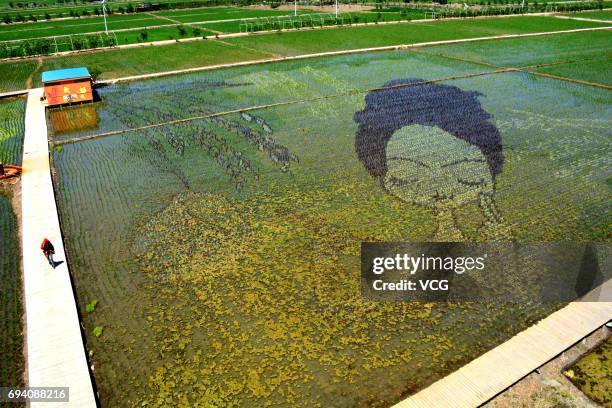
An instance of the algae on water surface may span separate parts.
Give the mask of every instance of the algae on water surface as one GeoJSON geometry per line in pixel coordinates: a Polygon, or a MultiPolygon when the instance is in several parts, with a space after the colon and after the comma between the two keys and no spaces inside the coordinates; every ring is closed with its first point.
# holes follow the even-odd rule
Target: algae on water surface
{"type": "Polygon", "coordinates": [[[606,407],[612,407],[612,337],[609,336],[605,341],[593,350],[581,358],[564,372],[567,377],[582,391],[592,400],[606,407]]]}

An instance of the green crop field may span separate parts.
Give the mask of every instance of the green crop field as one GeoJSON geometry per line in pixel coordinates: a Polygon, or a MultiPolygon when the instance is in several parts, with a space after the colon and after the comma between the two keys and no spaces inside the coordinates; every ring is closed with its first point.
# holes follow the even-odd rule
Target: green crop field
{"type": "MultiPolygon", "coordinates": [[[[157,16],[163,16],[182,23],[186,23],[221,20],[237,20],[247,18],[254,18],[280,16],[288,16],[293,15],[293,11],[271,9],[267,10],[246,8],[242,9],[236,8],[227,8],[223,9],[203,9],[185,10],[167,11],[154,13],[157,16]]],[[[315,12],[305,10],[298,10],[298,14],[310,14],[315,12]]]]}
{"type": "Polygon", "coordinates": [[[438,46],[427,49],[428,53],[490,64],[499,67],[531,67],[529,70],[607,85],[612,85],[612,75],[610,70],[612,50],[612,34],[609,30],[584,33],[573,33],[524,39],[509,39],[504,41],[505,47],[498,47],[494,42],[486,42],[447,46],[438,46]],[[508,54],[506,46],[518,51],[514,54],[508,54]],[[562,62],[565,64],[556,65],[562,62]]]}
{"type": "Polygon", "coordinates": [[[513,54],[508,54],[505,47],[497,47],[495,42],[479,42],[445,46],[441,45],[429,48],[429,51],[453,57],[466,59],[506,67],[523,67],[540,64],[547,64],[558,62],[560,54],[567,61],[576,61],[607,57],[612,51],[612,31],[605,30],[603,31],[569,33],[557,35],[528,38],[521,38],[504,40],[505,45],[520,52],[513,54]]]}
{"type": "MultiPolygon", "coordinates": [[[[239,20],[245,18],[256,18],[266,16],[287,16],[292,14],[286,11],[270,10],[257,10],[233,8],[212,8],[208,9],[179,10],[180,11],[125,15],[114,15],[107,17],[108,31],[121,30],[133,28],[137,29],[156,26],[212,21],[230,20],[232,23],[227,23],[230,28],[229,32],[239,32],[239,20]]],[[[91,17],[93,18],[73,19],[20,24],[0,25],[0,41],[69,35],[93,32],[100,32],[105,30],[103,17],[91,17]]]]}
{"type": "MultiPolygon", "coordinates": [[[[41,2],[40,0],[36,2],[24,2],[13,0],[0,0],[0,18],[6,15],[14,17],[18,15],[24,16],[27,18],[32,15],[42,20],[48,16],[52,18],[68,17],[71,11],[76,13],[80,16],[85,10],[90,15],[94,15],[96,9],[100,11],[100,3],[95,3],[88,1],[66,2],[41,2]],[[13,7],[10,7],[10,3],[13,3],[13,7]],[[21,8],[18,4],[21,3],[21,8]]],[[[207,7],[212,7],[216,6],[221,2],[215,1],[191,1],[187,5],[181,0],[161,0],[154,2],[165,7],[175,8],[179,6],[182,8],[207,7]]],[[[143,2],[130,0],[120,1],[112,0],[107,2],[107,7],[117,12],[120,12],[119,8],[127,9],[130,6],[135,8],[143,2]]]]}
{"type": "MultiPolygon", "coordinates": [[[[62,18],[69,17],[71,12],[77,13],[80,17],[85,10],[90,15],[95,15],[95,10],[100,8],[100,4],[91,4],[61,5],[57,4],[46,7],[7,8],[0,8],[0,20],[5,16],[9,16],[14,19],[20,15],[29,20],[31,15],[42,21],[48,17],[55,18],[62,18]]],[[[135,6],[140,3],[132,2],[121,2],[120,4],[109,2],[109,6],[115,8],[121,5],[125,6],[130,3],[135,6]]]]}
{"type": "Polygon", "coordinates": [[[608,56],[588,61],[581,61],[571,64],[545,67],[535,70],[535,72],[539,72],[569,78],[595,83],[612,86],[612,59],[608,56]]]}
{"type": "Polygon", "coordinates": [[[210,40],[156,47],[147,47],[135,49],[114,50],[57,57],[42,57],[38,62],[34,60],[0,62],[0,91],[24,89],[29,82],[35,86],[39,84],[41,72],[48,69],[84,65],[95,71],[101,72],[101,79],[224,63],[234,62],[280,55],[290,55],[413,43],[508,34],[550,31],[603,26],[605,24],[543,17],[513,17],[500,19],[482,19],[466,21],[444,21],[425,24],[421,23],[313,30],[278,34],[258,35],[227,39],[222,42],[210,40]]]}
{"type": "MultiPolygon", "coordinates": [[[[0,347],[0,386],[23,386],[23,376],[25,367],[24,356],[24,339],[22,333],[23,328],[22,319],[23,309],[21,301],[22,291],[22,283],[20,265],[20,247],[18,239],[16,218],[11,205],[10,189],[0,185],[0,347]]],[[[0,163],[20,165],[21,163],[24,123],[25,99],[20,99],[0,100],[0,163]]],[[[0,407],[9,406],[0,401],[0,407]]]]}
{"type": "MultiPolygon", "coordinates": [[[[388,407],[454,371],[563,306],[566,302],[539,303],[541,275],[513,288],[515,302],[374,302],[360,293],[360,243],[368,241],[439,242],[610,242],[609,178],[612,118],[610,112],[612,30],[598,30],[272,62],[99,86],[97,103],[47,110],[54,185],[67,256],[79,305],[89,361],[102,406],[375,406],[388,407]]],[[[0,92],[39,86],[42,71],[84,65],[103,79],[302,54],[490,36],[607,27],[605,23],[537,16],[522,16],[276,32],[0,62],[0,92]]],[[[18,384],[24,369],[16,218],[6,195],[0,195],[0,309],[2,314],[0,386],[18,384]]],[[[172,21],[209,21],[197,25],[202,34],[239,31],[239,21],[210,22],[248,13],[260,18],[287,11],[238,9],[230,7],[111,17],[112,27],[139,27],[117,35],[121,43],[138,42],[142,24],[159,23],[165,26],[147,30],[148,42],[183,36],[172,21]]],[[[25,99],[0,100],[0,162],[21,162],[25,99]]],[[[0,39],[30,34],[19,29],[39,26],[39,33],[93,29],[101,22],[94,18],[0,27],[0,39]]],[[[576,365],[576,377],[597,399],[602,392],[601,357],[576,365]],[[585,370],[596,365],[596,377],[585,370]]],[[[404,17],[392,10],[381,13],[389,19],[404,17]]],[[[193,27],[185,26],[185,37],[194,36],[193,27]]]]}
{"type": "MultiPolygon", "coordinates": [[[[444,47],[445,55],[433,55],[438,48],[348,55],[241,67],[100,87],[101,103],[49,112],[62,223],[79,300],[99,300],[95,312],[82,314],[102,405],[305,406],[390,406],[484,353],[562,305],[532,302],[538,286],[517,289],[520,304],[366,302],[359,294],[359,243],[365,241],[460,241],[507,240],[520,242],[575,241],[609,241],[609,176],[600,170],[609,166],[610,137],[609,90],[517,72],[499,73],[481,63],[456,60],[465,44],[444,47]],[[96,326],[104,327],[102,337],[92,334],[96,326]],[[89,118],[87,125],[69,118],[89,118]],[[185,118],[181,125],[167,122],[185,118]]],[[[516,58],[518,66],[535,60],[550,44],[530,37],[528,47],[512,39],[487,43],[516,58]]],[[[566,62],[586,43],[583,37],[573,34],[550,37],[565,45],[549,51],[550,62],[566,62]]],[[[597,33],[592,50],[606,39],[597,33]]]]}
{"type": "MultiPolygon", "coordinates": [[[[104,31],[104,22],[102,18],[90,18],[92,19],[70,20],[63,20],[47,22],[6,25],[0,26],[0,41],[46,37],[104,31]]],[[[158,19],[152,17],[144,18],[126,18],[122,16],[113,16],[108,19],[109,30],[113,30],[172,24],[172,22],[158,19]]]]}
{"type": "MultiPolygon", "coordinates": [[[[24,385],[23,377],[25,368],[24,355],[24,345],[22,317],[23,309],[21,302],[22,288],[19,251],[20,247],[18,240],[16,219],[12,209],[10,195],[0,187],[0,314],[0,346],[2,350],[0,357],[0,387],[19,387],[24,385]]],[[[0,402],[1,407],[9,407],[8,403],[0,402]]],[[[0,102],[0,110],[4,109],[0,102]]]]}
{"type": "Polygon", "coordinates": [[[568,13],[565,15],[569,16],[581,18],[586,18],[606,20],[611,20],[612,22],[612,10],[604,10],[600,11],[594,11],[575,13],[568,13]]]}
{"type": "Polygon", "coordinates": [[[280,35],[273,35],[228,39],[227,42],[239,45],[247,45],[251,48],[283,55],[296,55],[343,49],[352,49],[383,46],[397,44],[406,44],[464,38],[552,31],[601,26],[605,24],[565,20],[543,17],[515,17],[498,19],[481,19],[469,21],[443,21],[424,24],[420,23],[367,27],[358,27],[325,31],[320,30],[304,32],[293,32],[280,35]]]}
{"type": "Polygon", "coordinates": [[[2,126],[0,129],[0,163],[17,165],[21,165],[22,155],[22,148],[24,128],[24,123],[25,101],[22,99],[9,99],[5,100],[0,100],[0,122],[2,126]]]}

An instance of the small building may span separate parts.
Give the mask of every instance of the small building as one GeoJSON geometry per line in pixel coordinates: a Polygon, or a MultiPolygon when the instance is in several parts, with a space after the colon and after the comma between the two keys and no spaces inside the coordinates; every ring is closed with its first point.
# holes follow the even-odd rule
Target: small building
{"type": "Polygon", "coordinates": [[[49,106],[53,106],[93,101],[92,80],[90,73],[84,66],[79,68],[70,68],[43,72],[42,76],[45,98],[49,106]]]}

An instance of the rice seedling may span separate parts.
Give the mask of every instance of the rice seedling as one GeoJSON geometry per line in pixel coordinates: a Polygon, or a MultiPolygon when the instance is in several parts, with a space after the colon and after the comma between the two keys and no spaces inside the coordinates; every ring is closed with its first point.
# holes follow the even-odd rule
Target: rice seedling
{"type": "Polygon", "coordinates": [[[100,300],[100,307],[84,320],[87,336],[93,336],[95,375],[103,404],[248,406],[275,405],[320,406],[389,405],[454,370],[555,310],[562,304],[480,302],[442,303],[372,302],[360,297],[359,243],[363,241],[499,240],[552,241],[571,236],[579,242],[607,238],[607,179],[597,170],[609,165],[609,124],[604,91],[516,73],[508,73],[434,82],[428,80],[476,72],[473,66],[403,52],[312,60],[308,67],[296,62],[203,73],[116,85],[100,89],[103,102],[97,105],[98,128],[73,132],[70,139],[123,128],[126,133],[67,144],[54,157],[62,218],[79,298],[100,300]],[[279,101],[288,102],[274,107],[250,109],[279,101]],[[163,122],[209,115],[177,124],[163,122]],[[103,326],[103,336],[95,340],[94,328],[103,326]]]}
{"type": "Polygon", "coordinates": [[[22,98],[14,98],[0,101],[0,122],[2,125],[0,128],[0,163],[21,165],[24,128],[25,100],[22,98]]]}
{"type": "MultiPolygon", "coordinates": [[[[0,184],[0,307],[2,319],[0,325],[0,347],[3,351],[0,357],[0,383],[4,385],[23,386],[23,376],[25,365],[23,350],[24,344],[22,318],[23,311],[22,298],[21,264],[19,254],[20,250],[17,221],[11,201],[11,190],[0,184]]],[[[22,160],[25,100],[18,98],[0,101],[0,163],[20,165],[22,160]]]]}

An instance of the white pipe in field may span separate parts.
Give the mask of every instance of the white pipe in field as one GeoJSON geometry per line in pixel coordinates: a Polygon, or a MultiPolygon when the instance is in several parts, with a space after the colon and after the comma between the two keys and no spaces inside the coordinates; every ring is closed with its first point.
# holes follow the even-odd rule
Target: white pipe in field
{"type": "Polygon", "coordinates": [[[105,32],[107,36],[108,34],[108,30],[106,16],[106,10],[105,3],[106,5],[106,0],[103,0],[102,3],[103,17],[104,15],[105,32]]]}

